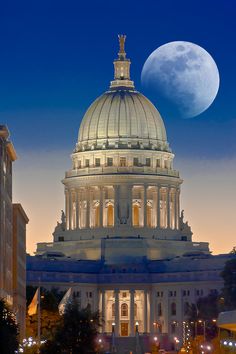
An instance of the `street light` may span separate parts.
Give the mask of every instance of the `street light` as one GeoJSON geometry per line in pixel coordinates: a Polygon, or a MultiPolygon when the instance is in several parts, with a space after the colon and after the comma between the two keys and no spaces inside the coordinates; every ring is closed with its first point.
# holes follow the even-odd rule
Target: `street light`
{"type": "Polygon", "coordinates": [[[115,330],[115,322],[113,322],[112,325],[112,334],[114,334],[115,330]]]}
{"type": "Polygon", "coordinates": [[[136,332],[138,335],[138,328],[139,324],[136,320],[135,327],[136,325],[136,332]]]}

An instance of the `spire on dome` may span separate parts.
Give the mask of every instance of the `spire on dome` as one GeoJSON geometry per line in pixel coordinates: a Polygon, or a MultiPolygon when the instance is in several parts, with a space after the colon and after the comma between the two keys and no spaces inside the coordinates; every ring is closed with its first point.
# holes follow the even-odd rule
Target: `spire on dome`
{"type": "Polygon", "coordinates": [[[118,35],[119,41],[119,49],[118,58],[114,60],[114,81],[111,82],[110,88],[112,89],[120,87],[134,88],[134,83],[130,79],[130,64],[131,64],[130,60],[126,58],[125,45],[126,35],[118,35]]]}

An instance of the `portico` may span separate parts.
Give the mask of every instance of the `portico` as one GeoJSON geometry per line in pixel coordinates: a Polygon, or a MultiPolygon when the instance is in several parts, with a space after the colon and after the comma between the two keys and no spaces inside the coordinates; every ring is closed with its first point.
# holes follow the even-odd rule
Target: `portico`
{"type": "Polygon", "coordinates": [[[155,310],[150,308],[150,304],[154,305],[154,301],[150,302],[151,292],[145,289],[141,290],[129,289],[119,289],[117,288],[113,290],[101,290],[99,293],[100,300],[99,301],[100,306],[99,306],[103,319],[104,319],[102,331],[106,333],[112,333],[112,326],[114,326],[116,336],[134,336],[137,326],[139,333],[146,333],[150,330],[151,326],[150,322],[151,318],[150,311],[155,310]]]}

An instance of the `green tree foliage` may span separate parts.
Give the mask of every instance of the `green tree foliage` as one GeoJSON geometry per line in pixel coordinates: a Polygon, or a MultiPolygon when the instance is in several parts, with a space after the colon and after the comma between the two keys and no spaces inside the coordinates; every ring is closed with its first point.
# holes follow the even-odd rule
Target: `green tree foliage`
{"type": "Polygon", "coordinates": [[[235,310],[236,308],[236,256],[225,263],[225,265],[224,269],[221,274],[221,277],[222,275],[224,281],[223,294],[224,301],[226,310],[235,310]]]}
{"type": "MultiPolygon", "coordinates": [[[[49,339],[52,337],[55,330],[60,319],[58,309],[58,305],[62,298],[65,293],[57,290],[59,289],[54,288],[50,290],[44,289],[46,288],[41,288],[41,333],[42,339],[49,339]]],[[[31,336],[35,339],[37,336],[38,317],[36,313],[36,315],[30,316],[27,313],[26,320],[26,333],[27,337],[31,336]]],[[[37,288],[38,287],[27,286],[26,292],[27,302],[27,306],[30,304],[37,288]]]]}
{"type": "Polygon", "coordinates": [[[18,328],[15,319],[15,317],[6,304],[3,299],[0,299],[0,350],[1,354],[13,354],[18,348],[18,328]]]}
{"type": "Polygon", "coordinates": [[[222,310],[221,298],[219,294],[215,293],[216,294],[210,294],[205,297],[199,298],[196,305],[192,303],[187,310],[187,314],[188,320],[192,326],[192,333],[195,337],[196,334],[200,335],[204,335],[204,326],[205,328],[205,332],[206,338],[210,340],[210,339],[214,338],[217,334],[217,329],[215,321],[217,319],[218,315],[222,310]]]}
{"type": "Polygon", "coordinates": [[[86,308],[81,310],[78,308],[78,304],[75,301],[66,307],[66,310],[59,323],[55,334],[52,340],[46,342],[41,351],[42,354],[49,354],[53,353],[58,354],[66,353],[75,354],[87,354],[96,352],[96,338],[98,333],[98,329],[100,325],[100,317],[98,312],[92,312],[89,306],[86,308]]]}

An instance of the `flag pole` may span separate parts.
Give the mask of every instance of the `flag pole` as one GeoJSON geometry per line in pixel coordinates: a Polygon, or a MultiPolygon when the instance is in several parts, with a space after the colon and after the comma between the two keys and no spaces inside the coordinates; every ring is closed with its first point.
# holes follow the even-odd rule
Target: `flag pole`
{"type": "Polygon", "coordinates": [[[41,295],[40,286],[40,282],[39,280],[38,295],[38,336],[37,334],[38,338],[38,354],[40,353],[41,336],[41,295]]]}

